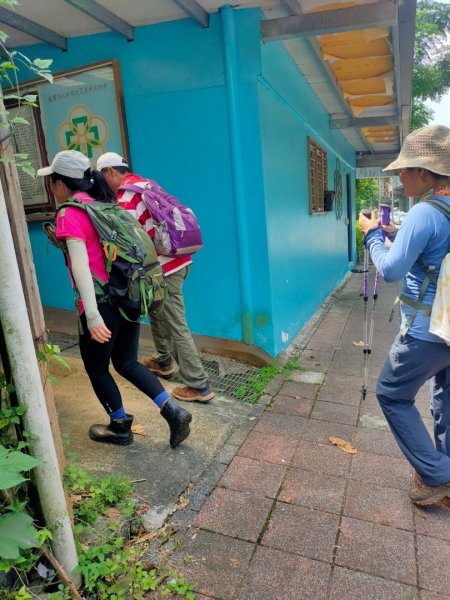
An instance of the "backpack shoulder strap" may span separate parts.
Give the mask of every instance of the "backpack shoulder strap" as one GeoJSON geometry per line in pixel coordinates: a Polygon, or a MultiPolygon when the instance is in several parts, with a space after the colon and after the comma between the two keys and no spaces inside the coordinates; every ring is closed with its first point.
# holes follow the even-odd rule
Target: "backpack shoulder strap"
{"type": "Polygon", "coordinates": [[[124,184],[120,186],[119,185],[118,191],[131,191],[135,193],[141,194],[147,189],[151,188],[152,186],[150,181],[148,181],[145,186],[141,186],[134,184],[124,184]]]}
{"type": "MultiPolygon", "coordinates": [[[[435,271],[435,267],[427,265],[421,256],[416,260],[420,267],[425,273],[425,277],[419,292],[417,300],[414,300],[401,293],[399,297],[402,302],[413,308],[409,318],[402,331],[402,334],[405,335],[412,323],[419,309],[423,311],[424,316],[430,316],[432,307],[423,303],[422,301],[429,284],[432,282],[436,285],[438,280],[435,271]]],[[[424,201],[433,207],[450,219],[450,207],[445,201],[433,196],[424,201]]]]}
{"type": "Polygon", "coordinates": [[[444,201],[436,197],[431,197],[424,201],[428,204],[432,206],[447,217],[449,220],[450,218],[450,205],[448,204],[444,201]]]}
{"type": "Polygon", "coordinates": [[[84,210],[86,210],[87,204],[75,198],[69,198],[66,202],[57,208],[56,213],[56,214],[61,213],[62,216],[64,216],[65,209],[68,207],[73,207],[80,208],[84,210]]]}

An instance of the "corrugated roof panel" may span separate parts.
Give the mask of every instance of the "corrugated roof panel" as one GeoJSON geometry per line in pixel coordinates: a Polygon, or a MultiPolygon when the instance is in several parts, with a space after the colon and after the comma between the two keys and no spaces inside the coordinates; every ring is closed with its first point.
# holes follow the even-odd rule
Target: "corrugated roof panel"
{"type": "Polygon", "coordinates": [[[379,0],[337,0],[333,1],[327,0],[300,0],[302,7],[304,12],[312,13],[313,12],[318,12],[326,10],[341,9],[349,8],[358,5],[363,5],[376,3],[379,0]]]}
{"type": "Polygon", "coordinates": [[[392,71],[393,65],[393,61],[392,56],[378,56],[374,57],[366,57],[350,59],[341,59],[328,61],[332,70],[339,81],[352,80],[360,78],[363,73],[365,78],[369,78],[384,75],[387,71],[392,71]]]}
{"type": "Polygon", "coordinates": [[[364,35],[368,30],[362,31],[352,31],[345,34],[335,34],[341,36],[340,40],[334,40],[332,35],[322,36],[319,39],[319,43],[324,53],[324,58],[327,59],[332,57],[345,59],[346,58],[354,58],[376,56],[385,56],[391,54],[391,48],[387,38],[389,33],[385,29],[383,37],[376,37],[372,38],[368,35],[364,35]]]}
{"type": "Polygon", "coordinates": [[[340,81],[340,84],[345,96],[351,96],[367,94],[381,94],[383,93],[392,94],[393,88],[393,81],[394,75],[392,71],[387,73],[380,77],[340,81]]]}

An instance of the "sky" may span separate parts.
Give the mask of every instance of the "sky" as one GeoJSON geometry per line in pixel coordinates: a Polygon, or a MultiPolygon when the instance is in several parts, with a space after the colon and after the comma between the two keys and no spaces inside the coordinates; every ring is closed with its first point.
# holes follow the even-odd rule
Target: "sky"
{"type": "Polygon", "coordinates": [[[443,97],[439,103],[427,102],[427,105],[431,107],[434,112],[434,116],[430,122],[430,124],[437,124],[444,125],[450,128],[450,94],[448,94],[443,97]]]}

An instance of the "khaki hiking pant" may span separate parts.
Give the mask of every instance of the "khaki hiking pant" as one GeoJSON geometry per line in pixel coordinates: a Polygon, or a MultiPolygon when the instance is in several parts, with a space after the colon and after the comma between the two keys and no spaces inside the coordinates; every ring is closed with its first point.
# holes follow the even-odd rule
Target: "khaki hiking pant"
{"type": "Polygon", "coordinates": [[[166,277],[169,296],[165,301],[162,310],[152,319],[150,324],[157,354],[152,357],[158,362],[163,363],[173,357],[179,365],[181,375],[187,385],[197,389],[203,388],[207,382],[207,377],[186,321],[185,308],[182,287],[190,269],[189,265],[166,277]]]}

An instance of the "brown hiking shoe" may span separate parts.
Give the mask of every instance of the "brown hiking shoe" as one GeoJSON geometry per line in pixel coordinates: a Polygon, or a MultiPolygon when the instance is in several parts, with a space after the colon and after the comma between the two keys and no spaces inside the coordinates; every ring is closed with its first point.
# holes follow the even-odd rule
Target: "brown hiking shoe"
{"type": "Polygon", "coordinates": [[[192,402],[190,401],[207,402],[215,397],[215,394],[212,389],[209,383],[207,383],[204,388],[198,389],[187,386],[179,387],[172,389],[172,396],[181,401],[192,402]]]}
{"type": "Polygon", "coordinates": [[[168,377],[172,375],[178,371],[171,360],[165,363],[159,363],[155,360],[146,357],[142,359],[142,364],[154,373],[159,376],[164,377],[168,377]]]}
{"type": "Polygon", "coordinates": [[[441,485],[435,486],[429,486],[425,485],[416,473],[414,480],[414,486],[410,492],[410,497],[413,502],[418,505],[425,506],[439,503],[445,498],[450,495],[450,481],[441,485]]]}

